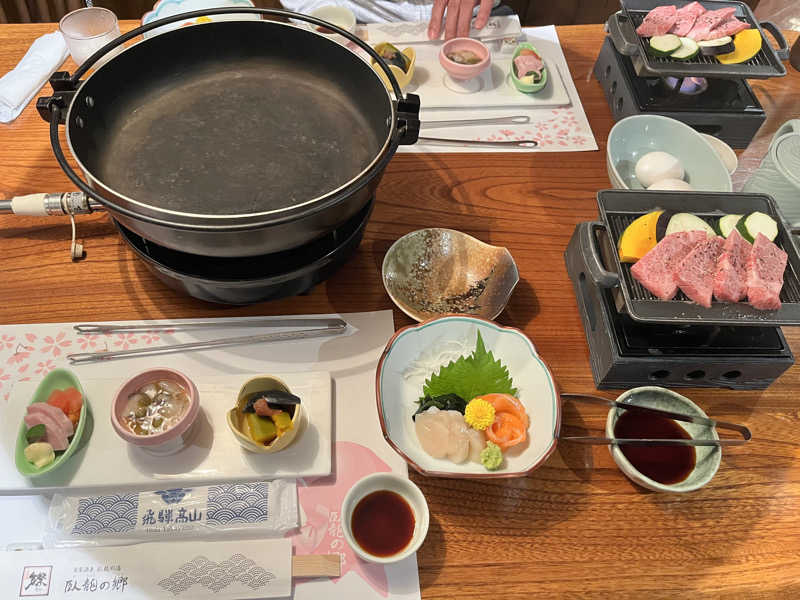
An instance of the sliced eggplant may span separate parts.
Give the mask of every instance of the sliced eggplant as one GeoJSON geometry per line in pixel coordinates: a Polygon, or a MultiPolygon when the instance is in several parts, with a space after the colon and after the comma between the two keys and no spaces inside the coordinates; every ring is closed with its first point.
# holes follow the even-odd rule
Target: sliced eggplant
{"type": "Polygon", "coordinates": [[[666,235],[666,231],[670,221],[676,213],[672,211],[665,210],[660,214],[656,224],[656,237],[657,241],[661,241],[666,235]]]}
{"type": "Polygon", "coordinates": [[[655,36],[650,39],[650,50],[653,55],[658,56],[669,56],[674,52],[681,48],[681,39],[677,36],[673,34],[665,34],[667,35],[655,36]]]}
{"type": "Polygon", "coordinates": [[[770,241],[774,241],[778,233],[778,229],[776,221],[769,216],[761,212],[753,212],[740,218],[737,223],[736,226],[740,233],[748,242],[753,243],[757,235],[760,233],[766,237],[770,241]]]}
{"type": "Polygon", "coordinates": [[[735,47],[733,40],[730,36],[726,36],[711,40],[706,40],[697,42],[698,45],[702,54],[708,56],[715,56],[721,54],[726,54],[734,51],[735,47]]]}
{"type": "Polygon", "coordinates": [[[735,229],[738,222],[743,215],[737,214],[731,214],[722,216],[717,222],[717,232],[723,237],[727,238],[733,229],[735,229]]]}
{"type": "Polygon", "coordinates": [[[668,55],[674,59],[684,61],[690,60],[694,58],[699,54],[700,50],[698,43],[694,40],[686,37],[679,38],[680,43],[680,47],[668,55]]]}
{"type": "Polygon", "coordinates": [[[709,237],[713,237],[717,235],[712,227],[705,221],[701,218],[691,213],[676,213],[671,218],[666,228],[665,235],[669,235],[673,233],[702,230],[706,232],[709,237]]]}

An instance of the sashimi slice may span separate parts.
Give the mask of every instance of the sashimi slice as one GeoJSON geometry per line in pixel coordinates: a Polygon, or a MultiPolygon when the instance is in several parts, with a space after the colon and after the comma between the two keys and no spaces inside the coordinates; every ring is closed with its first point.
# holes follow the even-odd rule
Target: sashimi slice
{"type": "Polygon", "coordinates": [[[28,414],[44,413],[50,416],[57,424],[66,437],[72,436],[74,432],[73,424],[59,408],[52,406],[46,403],[38,402],[30,405],[27,410],[28,414]]]}
{"type": "Polygon", "coordinates": [[[446,419],[439,416],[440,411],[434,407],[426,411],[417,415],[415,421],[415,430],[418,439],[423,450],[433,458],[442,458],[446,457],[448,449],[449,433],[449,425],[446,419]]]}
{"type": "Polygon", "coordinates": [[[44,425],[45,429],[45,436],[43,440],[51,445],[55,451],[65,450],[69,445],[68,439],[63,434],[50,415],[41,413],[26,414],[24,418],[25,425],[29,428],[39,425],[44,425]]]}
{"type": "Polygon", "coordinates": [[[485,431],[488,439],[497,445],[504,451],[513,446],[525,441],[527,437],[526,427],[523,423],[516,415],[506,412],[496,414],[494,423],[485,431]]]}
{"type": "Polygon", "coordinates": [[[74,387],[70,387],[64,390],[54,390],[51,394],[47,401],[48,404],[55,406],[62,410],[72,423],[73,427],[77,427],[83,403],[82,395],[79,390],[74,387]]]}
{"type": "Polygon", "coordinates": [[[469,440],[469,454],[468,458],[472,462],[480,463],[480,453],[484,448],[486,444],[484,432],[473,429],[470,427],[467,433],[469,440]]]}

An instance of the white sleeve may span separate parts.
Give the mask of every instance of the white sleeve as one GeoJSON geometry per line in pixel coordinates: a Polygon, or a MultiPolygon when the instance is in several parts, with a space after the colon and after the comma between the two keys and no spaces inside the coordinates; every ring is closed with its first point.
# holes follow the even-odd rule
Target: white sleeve
{"type": "MultiPolygon", "coordinates": [[[[432,0],[281,0],[281,4],[288,10],[306,14],[322,6],[333,4],[346,7],[352,10],[358,22],[367,23],[405,21],[414,22],[430,20],[432,0]]],[[[501,0],[494,0],[494,6],[498,6],[501,0]]]]}

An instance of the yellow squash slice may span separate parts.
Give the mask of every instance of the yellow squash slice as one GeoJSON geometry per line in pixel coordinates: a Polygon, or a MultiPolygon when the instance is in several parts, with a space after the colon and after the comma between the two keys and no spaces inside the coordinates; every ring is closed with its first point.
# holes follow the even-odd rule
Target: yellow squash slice
{"type": "Polygon", "coordinates": [[[739,33],[734,36],[734,51],[727,54],[721,54],[716,57],[719,62],[723,64],[736,64],[745,62],[756,56],[761,49],[762,45],[762,37],[759,29],[747,29],[739,33]]]}
{"type": "Polygon", "coordinates": [[[619,240],[618,249],[620,261],[624,263],[635,263],[654,247],[657,243],[656,228],[659,216],[665,211],[655,211],[646,214],[634,220],[624,231],[619,240]]]}

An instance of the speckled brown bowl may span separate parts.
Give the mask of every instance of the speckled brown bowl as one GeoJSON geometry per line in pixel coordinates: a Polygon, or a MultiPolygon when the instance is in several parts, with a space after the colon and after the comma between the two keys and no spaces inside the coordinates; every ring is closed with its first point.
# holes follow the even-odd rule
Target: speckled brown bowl
{"type": "Polygon", "coordinates": [[[505,307],[519,279],[518,269],[509,251],[503,247],[492,246],[459,231],[441,228],[431,228],[414,231],[398,239],[389,249],[383,261],[382,272],[384,287],[395,304],[405,313],[415,320],[420,321],[448,314],[459,313],[479,316],[490,320],[496,318],[505,307]]]}

